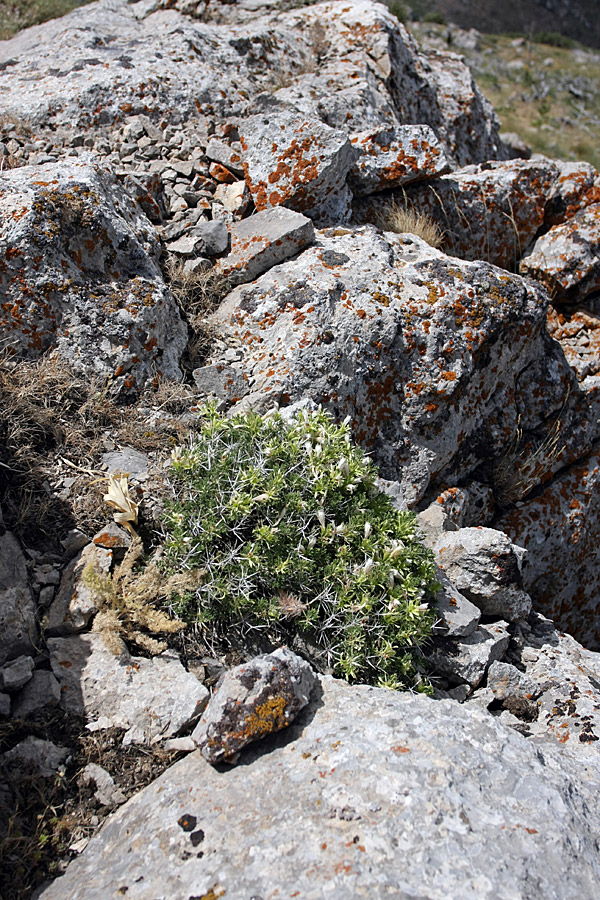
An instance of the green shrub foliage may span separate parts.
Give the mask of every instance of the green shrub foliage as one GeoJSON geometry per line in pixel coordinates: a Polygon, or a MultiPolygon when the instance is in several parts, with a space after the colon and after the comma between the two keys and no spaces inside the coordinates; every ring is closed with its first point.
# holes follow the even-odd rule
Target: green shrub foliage
{"type": "Polygon", "coordinates": [[[209,406],[202,426],[188,449],[174,451],[171,478],[174,496],[165,514],[165,563],[170,572],[199,568],[204,575],[199,588],[176,599],[173,610],[183,620],[197,623],[212,646],[252,647],[288,643],[343,678],[394,687],[428,687],[420,675],[418,648],[429,635],[435,617],[427,602],[437,588],[433,558],[416,537],[414,515],[394,509],[389,498],[376,489],[376,468],[360,449],[352,445],[347,425],[336,425],[324,411],[300,411],[290,424],[277,413],[263,417],[254,413],[226,419],[209,406]]]}

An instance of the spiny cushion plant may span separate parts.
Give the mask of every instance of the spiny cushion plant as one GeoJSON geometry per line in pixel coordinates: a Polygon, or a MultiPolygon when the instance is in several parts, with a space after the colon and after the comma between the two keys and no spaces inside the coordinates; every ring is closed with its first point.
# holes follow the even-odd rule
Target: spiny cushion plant
{"type": "Polygon", "coordinates": [[[324,411],[301,411],[287,424],[278,413],[262,416],[253,413],[226,419],[209,406],[191,446],[174,451],[171,476],[174,497],[165,511],[164,559],[167,570],[198,569],[204,574],[200,586],[176,599],[171,609],[180,619],[197,623],[213,646],[235,645],[246,647],[284,642],[313,648],[338,677],[393,687],[428,687],[420,675],[418,648],[430,633],[435,616],[427,603],[437,588],[433,558],[416,537],[414,515],[394,509],[388,497],[376,489],[377,468],[351,441],[347,424],[336,425],[324,411]]]}

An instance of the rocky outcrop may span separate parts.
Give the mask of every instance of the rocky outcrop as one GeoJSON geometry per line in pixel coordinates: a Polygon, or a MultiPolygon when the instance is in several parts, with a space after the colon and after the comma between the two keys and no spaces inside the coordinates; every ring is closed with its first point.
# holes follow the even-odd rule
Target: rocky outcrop
{"type": "Polygon", "coordinates": [[[324,677],[320,690],[292,728],[262,745],[244,752],[243,763],[224,772],[212,768],[198,752],[190,755],[118,811],[64,876],[42,894],[44,900],[84,893],[88,900],[126,889],[133,900],[155,896],[266,896],[273,891],[320,895],[325,884],[333,896],[372,895],[484,898],[522,894],[524,884],[531,899],[593,897],[600,872],[595,841],[600,822],[594,797],[599,787],[596,774],[548,744],[533,744],[478,709],[365,687],[352,687],[324,677]]]}
{"type": "Polygon", "coordinates": [[[518,378],[521,403],[537,407],[540,402],[546,415],[560,403],[568,384],[557,388],[557,396],[538,398],[534,363],[551,351],[544,325],[548,300],[543,291],[484,263],[463,263],[437,252],[416,237],[399,237],[368,227],[360,229],[332,229],[321,232],[315,244],[294,260],[278,266],[251,284],[233,290],[214,317],[225,341],[241,348],[244,357],[235,365],[246,379],[250,392],[241,403],[285,405],[306,396],[328,407],[339,420],[350,414],[355,438],[374,454],[385,476],[401,481],[409,504],[419,500],[433,481],[466,476],[509,442],[518,418],[513,385],[518,378]]]}
{"type": "Polygon", "coordinates": [[[0,328],[12,353],[33,358],[54,347],[76,369],[112,378],[117,393],[133,392],[153,377],[180,378],[178,361],[186,340],[186,329],[157,267],[158,245],[154,229],[138,205],[118,185],[112,173],[89,161],[17,168],[0,176],[0,244],[3,260],[0,281],[6,300],[0,311],[0,328]]]}

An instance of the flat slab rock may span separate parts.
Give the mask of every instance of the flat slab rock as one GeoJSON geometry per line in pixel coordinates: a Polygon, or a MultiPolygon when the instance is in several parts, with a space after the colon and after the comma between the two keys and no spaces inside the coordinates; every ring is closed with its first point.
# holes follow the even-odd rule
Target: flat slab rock
{"type": "MultiPolygon", "coordinates": [[[[545,330],[548,295],[531,283],[481,262],[465,263],[435,250],[417,237],[379,233],[372,225],[357,229],[334,228],[318,232],[314,245],[248,284],[234,288],[211,319],[225,340],[243,352],[238,366],[252,388],[242,404],[271,406],[278,401],[282,407],[306,397],[326,406],[339,421],[350,415],[354,438],[374,455],[383,477],[399,481],[409,506],[423,495],[434,472],[441,481],[451,469],[454,477],[462,477],[492,455],[499,454],[513,435],[521,409],[536,408],[539,383],[533,362],[546,359],[553,345],[545,330]],[[518,410],[514,388],[516,379],[519,386],[518,410]]],[[[216,352],[210,363],[217,366],[227,361],[216,352]]]]}
{"type": "Polygon", "coordinates": [[[284,207],[276,207],[259,213],[230,226],[231,244],[230,254],[218,264],[220,270],[232,284],[252,281],[267,270],[302,251],[314,241],[314,225],[308,217],[284,207]]]}
{"type": "Polygon", "coordinates": [[[154,228],[136,202],[121,188],[112,172],[94,163],[90,156],[86,161],[73,161],[21,167],[0,174],[0,254],[5,262],[0,273],[0,288],[6,300],[0,309],[0,330],[19,355],[36,358],[44,351],[55,347],[70,364],[87,373],[113,377],[115,390],[129,391],[141,387],[146,380],[157,375],[179,379],[178,359],[186,343],[186,328],[158,267],[159,247],[154,228]]]}
{"type": "Polygon", "coordinates": [[[174,735],[185,725],[192,724],[202,711],[208,699],[208,690],[194,675],[186,671],[176,655],[163,654],[150,659],[129,656],[124,644],[122,654],[118,657],[108,649],[101,634],[92,633],[61,638],[49,638],[48,643],[52,668],[60,684],[60,704],[63,709],[77,715],[85,715],[91,730],[115,726],[126,728],[123,744],[146,743],[174,735]]]}
{"type": "Polygon", "coordinates": [[[101,900],[124,893],[131,900],[225,896],[226,900],[298,895],[305,900],[357,897],[444,900],[492,900],[525,897],[529,900],[595,900],[600,873],[597,840],[600,825],[597,795],[599,774],[543,743],[532,744],[484,712],[454,703],[323,679],[321,689],[291,728],[244,751],[242,765],[214,769],[197,753],[190,754],[116,812],[64,875],[42,893],[43,900],[101,900]]]}

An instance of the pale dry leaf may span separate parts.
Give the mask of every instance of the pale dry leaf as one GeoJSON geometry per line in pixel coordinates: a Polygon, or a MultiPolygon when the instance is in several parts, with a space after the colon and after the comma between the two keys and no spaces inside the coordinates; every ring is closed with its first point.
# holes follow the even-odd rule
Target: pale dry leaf
{"type": "Polygon", "coordinates": [[[108,490],[103,498],[106,503],[117,511],[114,514],[114,518],[117,523],[123,525],[131,534],[136,535],[132,525],[137,524],[138,514],[138,506],[140,505],[133,500],[129,492],[129,488],[126,474],[110,474],[107,476],[108,490]]]}

